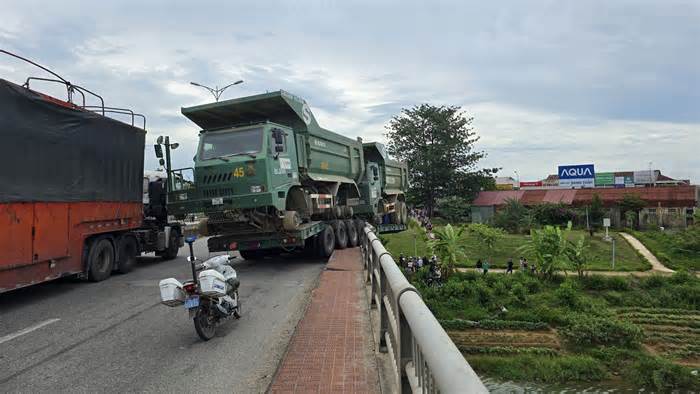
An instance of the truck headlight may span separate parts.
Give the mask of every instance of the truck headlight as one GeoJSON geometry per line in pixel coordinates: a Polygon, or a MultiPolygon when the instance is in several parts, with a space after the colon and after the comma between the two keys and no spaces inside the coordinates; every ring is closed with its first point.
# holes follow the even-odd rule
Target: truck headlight
{"type": "Polygon", "coordinates": [[[263,191],[264,189],[262,185],[254,185],[250,187],[251,194],[252,193],[259,193],[263,191]]]}
{"type": "Polygon", "coordinates": [[[178,199],[181,200],[187,200],[188,198],[187,194],[186,193],[182,193],[178,195],[178,199]]]}

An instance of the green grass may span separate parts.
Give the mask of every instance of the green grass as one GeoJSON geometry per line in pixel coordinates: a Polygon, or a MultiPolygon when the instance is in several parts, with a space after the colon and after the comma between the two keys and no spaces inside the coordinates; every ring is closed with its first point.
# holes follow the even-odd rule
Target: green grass
{"type": "Polygon", "coordinates": [[[674,235],[672,231],[661,231],[655,230],[653,231],[630,231],[630,233],[643,243],[660,261],[669,267],[676,270],[683,269],[694,271],[700,271],[700,254],[685,254],[676,252],[672,248],[674,235]]]}
{"type": "Polygon", "coordinates": [[[490,355],[473,355],[467,354],[466,357],[471,366],[479,373],[483,373],[488,375],[510,380],[531,381],[549,383],[556,383],[586,381],[599,381],[606,377],[606,369],[595,359],[588,356],[556,356],[525,354],[516,354],[505,357],[490,355]]]}
{"type": "MultiPolygon", "coordinates": [[[[523,253],[519,252],[518,248],[528,241],[529,235],[522,235],[506,234],[498,243],[490,256],[488,250],[479,244],[477,240],[465,232],[464,237],[467,255],[467,260],[458,265],[465,267],[474,267],[477,259],[485,259],[489,256],[492,268],[506,268],[508,258],[512,258],[516,269],[518,265],[518,259],[523,253]]],[[[582,235],[586,236],[590,245],[590,260],[588,270],[611,270],[612,243],[603,240],[603,234],[599,233],[590,238],[585,231],[577,230],[572,230],[569,236],[571,240],[576,240],[582,235]]],[[[641,271],[651,269],[650,264],[638,255],[634,249],[617,233],[612,234],[616,241],[616,271],[641,271]]],[[[386,247],[396,260],[402,252],[405,256],[412,256],[416,254],[414,250],[414,233],[410,230],[399,233],[383,235],[389,242],[386,247]]],[[[421,256],[430,255],[426,244],[420,237],[415,237],[417,254],[421,256]]],[[[530,260],[530,256],[524,255],[530,260]]]]}
{"type": "Polygon", "coordinates": [[[697,357],[700,349],[696,343],[700,330],[696,327],[700,313],[700,278],[681,272],[668,276],[608,276],[592,275],[585,278],[556,276],[550,280],[530,275],[483,275],[473,272],[457,273],[441,287],[426,287],[423,281],[426,271],[409,276],[430,309],[445,328],[469,336],[470,340],[461,350],[474,369],[485,376],[511,380],[552,383],[595,382],[617,376],[639,387],[648,387],[660,392],[699,387],[700,378],[691,374],[690,368],[674,364],[674,360],[697,357]],[[531,346],[511,343],[504,335],[502,343],[495,344],[488,340],[483,344],[470,327],[483,329],[481,322],[500,328],[520,331],[522,335],[541,335],[542,331],[528,330],[548,326],[558,335],[561,346],[556,352],[541,350],[542,344],[533,341],[531,346]],[[640,339],[644,344],[653,343],[661,352],[657,355],[649,354],[639,343],[640,339]],[[639,336],[641,327],[648,337],[639,336]]]}

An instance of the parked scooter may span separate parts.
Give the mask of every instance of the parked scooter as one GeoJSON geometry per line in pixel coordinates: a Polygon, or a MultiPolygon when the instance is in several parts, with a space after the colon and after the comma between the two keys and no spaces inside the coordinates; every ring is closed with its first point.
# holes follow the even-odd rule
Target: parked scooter
{"type": "Polygon", "coordinates": [[[195,329],[200,338],[206,341],[212,338],[215,334],[216,327],[230,317],[241,318],[241,308],[238,291],[239,283],[235,269],[230,265],[232,257],[225,255],[215,256],[198,265],[193,250],[193,243],[197,237],[191,236],[186,238],[190,253],[188,260],[191,266],[193,279],[181,283],[172,277],[160,281],[161,302],[166,305],[172,307],[184,305],[194,322],[195,329]]]}

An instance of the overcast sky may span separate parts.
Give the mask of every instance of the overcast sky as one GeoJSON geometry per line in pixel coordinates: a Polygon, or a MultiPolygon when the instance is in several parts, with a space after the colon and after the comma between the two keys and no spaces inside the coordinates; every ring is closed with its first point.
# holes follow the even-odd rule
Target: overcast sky
{"type": "MultiPolygon", "coordinates": [[[[518,171],[522,180],[536,180],[555,172],[558,164],[594,163],[597,171],[648,169],[649,164],[670,176],[700,182],[700,1],[446,1],[324,1],[180,2],[176,1],[46,2],[0,0],[0,46],[50,67],[65,78],[100,93],[110,106],[129,107],[148,116],[148,142],[165,133],[184,145],[175,152],[175,165],[190,166],[199,129],[180,114],[181,107],[212,101],[207,92],[189,85],[190,81],[219,86],[243,78],[246,83],[230,88],[223,96],[229,98],[283,89],[305,98],[322,126],[349,136],[361,136],[366,140],[383,140],[384,126],[401,108],[421,103],[460,105],[475,118],[474,125],[481,138],[478,147],[489,154],[483,165],[503,168],[500,175],[511,176],[518,171]]],[[[39,72],[8,57],[0,57],[0,77],[18,82],[39,72]]],[[[146,151],[146,169],[157,166],[151,150],[146,151]]]]}

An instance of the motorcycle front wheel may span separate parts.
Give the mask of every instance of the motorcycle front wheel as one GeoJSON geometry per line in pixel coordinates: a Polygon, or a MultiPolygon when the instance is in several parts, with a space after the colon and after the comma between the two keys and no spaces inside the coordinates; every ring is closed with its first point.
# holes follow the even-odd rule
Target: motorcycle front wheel
{"type": "Polygon", "coordinates": [[[207,341],[214,337],[216,329],[216,325],[213,316],[210,315],[209,311],[205,309],[200,307],[197,312],[194,318],[193,317],[195,329],[198,335],[202,340],[207,341]]]}

